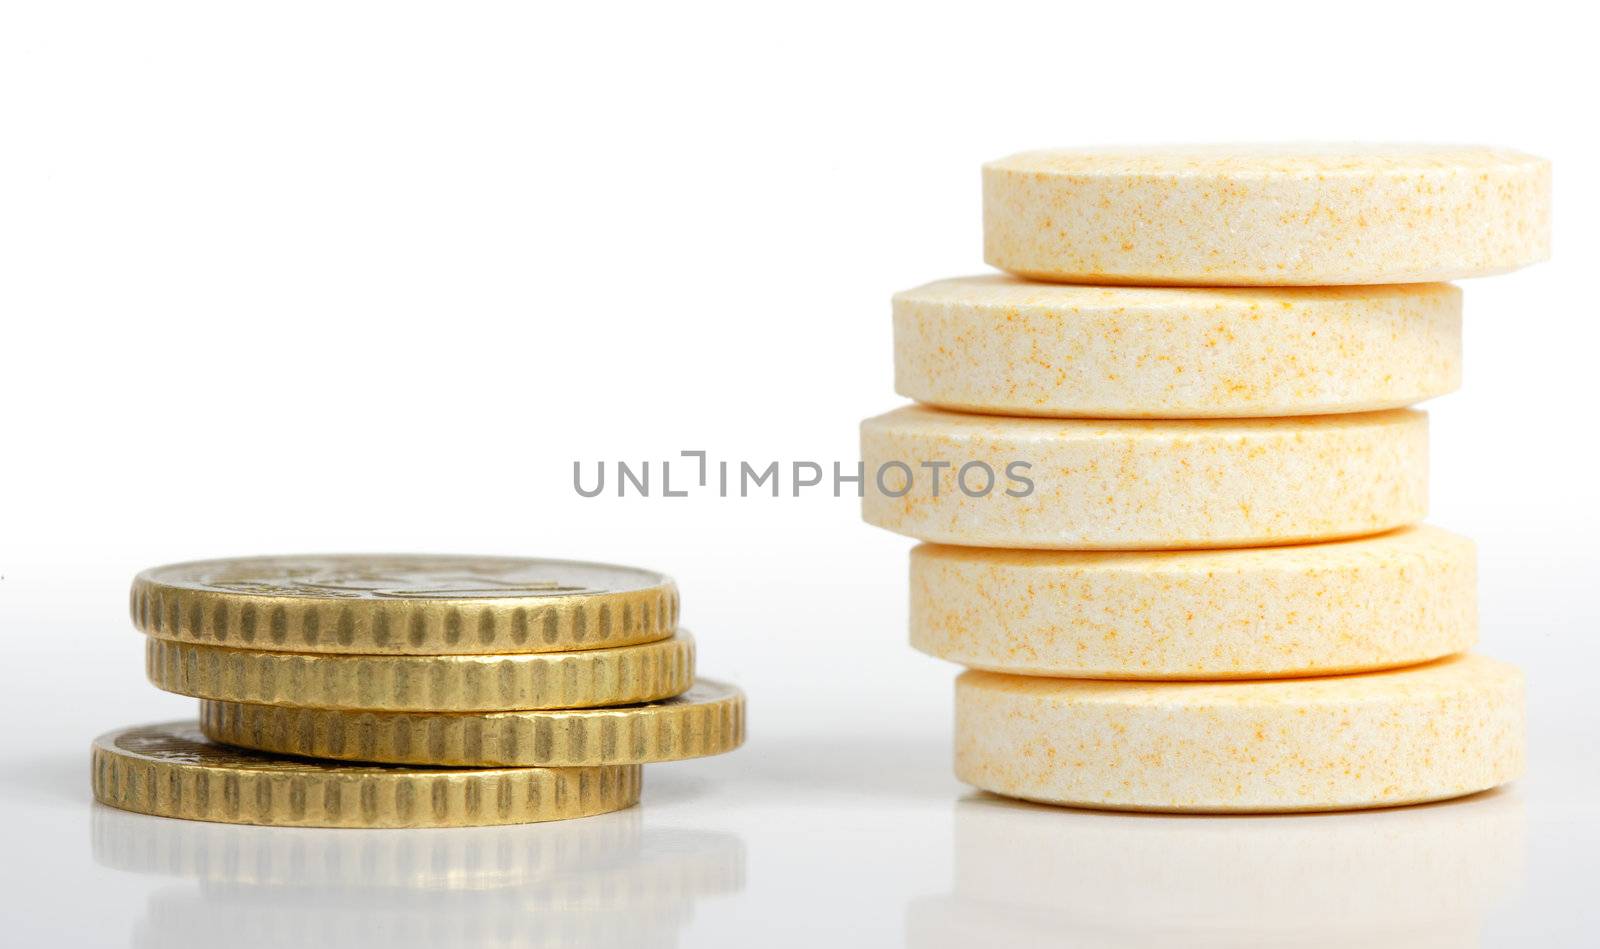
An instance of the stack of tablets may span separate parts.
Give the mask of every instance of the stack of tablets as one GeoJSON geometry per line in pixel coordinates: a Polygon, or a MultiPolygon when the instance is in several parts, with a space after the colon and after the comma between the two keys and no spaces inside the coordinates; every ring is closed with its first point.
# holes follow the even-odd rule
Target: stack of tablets
{"type": "Polygon", "coordinates": [[[985,259],[1013,275],[944,280],[894,297],[897,391],[922,403],[862,423],[866,521],[928,542],[912,551],[911,629],[917,648],[972,668],[956,682],[956,773],[982,789],[1027,799],[1094,807],[1190,811],[1288,811],[1380,806],[1456,797],[1505,783],[1523,768],[1522,681],[1516,669],[1467,653],[1477,636],[1472,542],[1420,522],[1427,510],[1427,416],[1406,406],[1456,389],[1460,375],[1460,291],[1443,280],[1504,272],[1548,256],[1549,163],[1526,155],[1483,147],[1300,146],[1069,150],[1019,154],[984,167],[985,259]]]}
{"type": "Polygon", "coordinates": [[[147,634],[147,675],[161,689],[202,698],[200,721],[126,729],[103,736],[95,743],[93,782],[98,800],[151,814],[228,822],[360,827],[501,824],[582,816],[625,808],[640,796],[640,764],[721,753],[737,747],[744,737],[744,699],[737,688],[695,678],[693,641],[678,625],[678,590],[669,578],[649,571],[601,564],[491,557],[360,555],[255,558],[179,564],[143,572],[134,581],[130,604],[135,625],[147,634]]]}

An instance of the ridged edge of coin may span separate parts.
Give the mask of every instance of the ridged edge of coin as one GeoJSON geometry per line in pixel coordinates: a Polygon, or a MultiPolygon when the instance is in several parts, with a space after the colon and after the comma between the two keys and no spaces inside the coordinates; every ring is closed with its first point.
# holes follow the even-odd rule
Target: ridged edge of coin
{"type": "Polygon", "coordinates": [[[356,600],[254,595],[222,591],[188,589],[161,583],[147,570],[136,577],[130,589],[130,615],[136,628],[153,638],[231,648],[333,654],[438,655],[516,654],[618,647],[661,640],[672,636],[678,623],[679,597],[675,583],[664,575],[657,586],[637,590],[543,598],[535,604],[523,599],[356,600]]]}
{"type": "Polygon", "coordinates": [[[201,730],[211,740],[262,751],[339,760],[446,766],[584,766],[671,761],[726,753],[742,745],[745,735],[745,696],[737,687],[702,678],[685,694],[662,702],[624,708],[490,713],[484,715],[356,712],[211,701],[201,701],[201,730]]]}
{"type": "Polygon", "coordinates": [[[253,704],[380,711],[459,712],[586,708],[657,701],[683,693],[694,683],[694,642],[686,630],[669,639],[635,646],[573,652],[480,656],[340,656],[244,650],[148,638],[145,667],[150,682],[163,690],[196,697],[253,704]]]}
{"type": "Polygon", "coordinates": [[[508,768],[477,771],[369,769],[304,762],[302,771],[185,761],[165,761],[122,749],[113,744],[118,737],[139,730],[194,728],[188,722],[118,730],[98,737],[92,746],[92,785],[95,799],[114,808],[157,816],[228,823],[317,827],[439,827],[524,823],[589,816],[627,808],[638,801],[643,769],[633,765],[586,768],[508,768]]]}

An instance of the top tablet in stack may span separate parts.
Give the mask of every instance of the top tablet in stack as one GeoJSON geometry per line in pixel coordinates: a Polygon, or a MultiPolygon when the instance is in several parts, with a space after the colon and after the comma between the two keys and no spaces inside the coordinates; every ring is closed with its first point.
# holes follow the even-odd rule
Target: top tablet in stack
{"type": "Polygon", "coordinates": [[[1430,282],[1498,274],[1545,259],[1549,256],[1550,166],[1546,160],[1509,150],[1466,146],[1345,145],[1309,144],[1268,146],[1233,145],[1051,150],[1020,153],[984,166],[984,259],[998,268],[1032,279],[1097,284],[1204,286],[1324,286],[1430,282]]]}

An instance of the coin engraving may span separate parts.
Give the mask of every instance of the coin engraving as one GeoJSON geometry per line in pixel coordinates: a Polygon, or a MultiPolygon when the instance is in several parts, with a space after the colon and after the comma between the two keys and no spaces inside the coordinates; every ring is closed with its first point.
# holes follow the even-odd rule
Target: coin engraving
{"type": "Polygon", "coordinates": [[[131,729],[115,736],[113,743],[115,747],[130,754],[159,761],[208,767],[243,768],[272,771],[363,772],[404,770],[396,766],[381,764],[352,765],[333,762],[312,762],[257,752],[212,741],[205,737],[197,725],[175,727],[157,726],[131,729]]]}
{"type": "Polygon", "coordinates": [[[678,618],[677,590],[671,578],[652,571],[603,563],[493,556],[376,554],[310,554],[186,562],[152,568],[137,575],[130,592],[130,612],[138,629],[158,639],[234,647],[333,654],[416,655],[516,654],[631,646],[669,638],[678,618]]]}
{"type": "Polygon", "coordinates": [[[605,592],[602,587],[553,578],[533,572],[539,567],[522,561],[464,558],[310,558],[294,560],[263,559],[228,562],[215,571],[197,573],[189,582],[201,588],[263,596],[300,596],[355,599],[509,597],[531,597],[605,592]]]}

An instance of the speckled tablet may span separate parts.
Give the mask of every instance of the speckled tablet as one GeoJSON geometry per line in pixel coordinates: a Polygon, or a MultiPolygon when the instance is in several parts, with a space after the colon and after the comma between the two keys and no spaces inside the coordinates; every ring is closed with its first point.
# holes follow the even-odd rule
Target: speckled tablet
{"type": "Polygon", "coordinates": [[[1518,669],[1470,654],[1392,671],[1320,678],[1218,683],[1107,682],[966,672],[957,679],[955,769],[960,779],[988,791],[1034,801],[1111,809],[1213,812],[1309,811],[1377,807],[1446,799],[1482,791],[1515,779],[1524,768],[1523,679],[1518,669]]]}
{"type": "Polygon", "coordinates": [[[1088,283],[1303,286],[1426,282],[1496,274],[1548,258],[1550,237],[1550,165],[1543,159],[1510,150],[1464,146],[1304,144],[1057,149],[1022,153],[989,163],[983,169],[985,261],[1001,269],[1039,279],[1088,283]]]}
{"type": "Polygon", "coordinates": [[[1010,415],[1115,418],[1265,417],[1365,411],[1407,406],[1457,389],[1461,374],[1461,291],[1448,284],[1304,288],[1146,288],[1040,284],[1001,274],[939,281],[897,294],[893,299],[896,391],[921,402],[954,410],[1010,415]]]}
{"type": "Polygon", "coordinates": [[[1013,418],[962,414],[908,406],[861,423],[863,515],[869,523],[923,540],[970,546],[1053,549],[1151,549],[1240,547],[1325,540],[1375,533],[1422,520],[1426,512],[1427,415],[1414,410],[1270,419],[1147,421],[1013,418]]]}
{"type": "Polygon", "coordinates": [[[1470,649],[1477,639],[1475,550],[1469,539],[1426,525],[1359,539],[1306,545],[1204,551],[1032,551],[922,545],[911,551],[910,642],[923,652],[973,668],[1030,675],[1123,679],[1233,679],[1325,675],[1388,668],[1432,660],[1470,649]]]}

